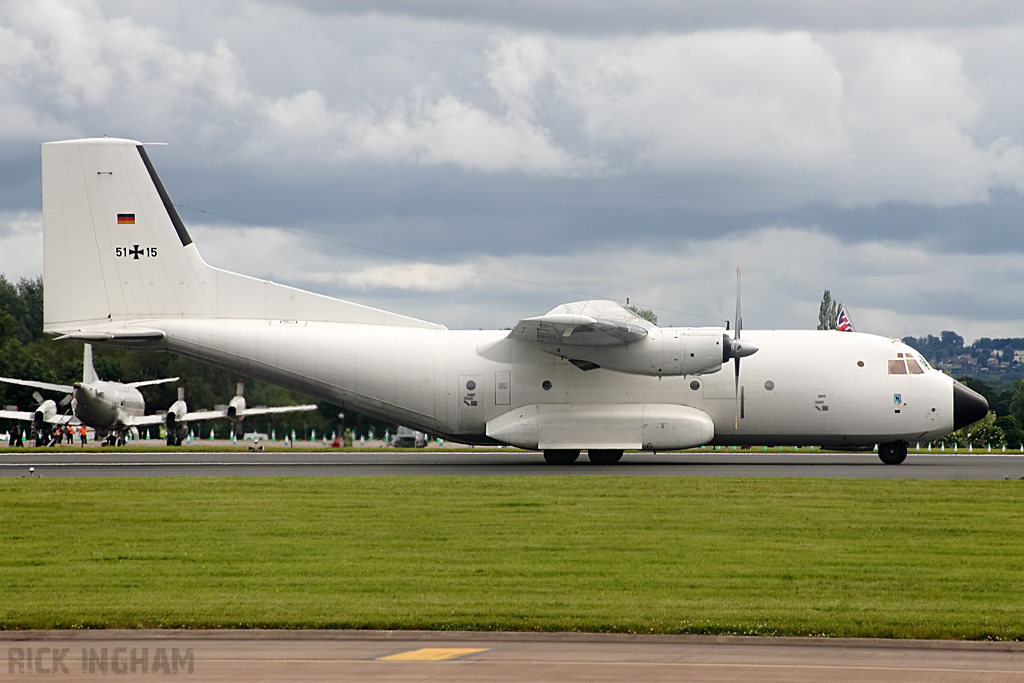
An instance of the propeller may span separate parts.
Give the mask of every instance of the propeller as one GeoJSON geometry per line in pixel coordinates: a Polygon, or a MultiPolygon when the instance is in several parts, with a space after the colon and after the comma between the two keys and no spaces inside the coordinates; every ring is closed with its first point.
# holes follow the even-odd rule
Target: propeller
{"type": "Polygon", "coordinates": [[[734,373],[736,408],[735,428],[738,429],[738,421],[740,417],[740,360],[757,352],[760,347],[749,341],[741,340],[742,321],[741,310],[741,277],[740,270],[738,267],[736,273],[737,280],[736,311],[734,329],[734,336],[724,335],[724,360],[733,359],[734,363],[734,373]]]}

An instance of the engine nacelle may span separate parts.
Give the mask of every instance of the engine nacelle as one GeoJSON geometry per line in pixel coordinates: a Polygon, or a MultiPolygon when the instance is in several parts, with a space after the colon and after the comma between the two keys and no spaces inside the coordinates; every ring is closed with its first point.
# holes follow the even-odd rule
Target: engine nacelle
{"type": "Polygon", "coordinates": [[[226,410],[227,416],[229,419],[234,420],[240,419],[239,415],[245,411],[246,407],[246,403],[244,397],[240,396],[235,396],[230,401],[226,410]]]}
{"type": "Polygon", "coordinates": [[[694,328],[653,328],[644,339],[632,343],[610,346],[580,346],[546,343],[541,345],[544,351],[572,361],[589,363],[610,370],[632,374],[652,376],[673,376],[710,374],[720,371],[726,353],[724,349],[724,336],[721,330],[694,328]]]}
{"type": "Polygon", "coordinates": [[[168,445],[179,445],[186,435],[188,426],[185,417],[188,412],[187,405],[183,399],[180,399],[170,406],[165,417],[165,423],[167,434],[168,445]]]}
{"type": "Polygon", "coordinates": [[[187,406],[184,400],[178,400],[169,407],[166,416],[166,423],[169,427],[175,424],[184,422],[184,419],[188,412],[187,406]]]}
{"type": "Polygon", "coordinates": [[[54,417],[56,415],[57,411],[56,403],[52,400],[49,399],[42,402],[34,412],[33,420],[35,425],[39,427],[48,422],[50,418],[54,417]]]}

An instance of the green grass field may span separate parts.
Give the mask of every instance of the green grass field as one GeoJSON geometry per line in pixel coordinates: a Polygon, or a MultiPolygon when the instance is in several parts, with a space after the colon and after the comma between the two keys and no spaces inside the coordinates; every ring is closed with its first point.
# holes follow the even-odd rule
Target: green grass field
{"type": "Polygon", "coordinates": [[[1024,481],[975,481],[594,477],[161,478],[0,479],[0,627],[9,628],[213,627],[501,629],[1024,640],[1024,481]]]}

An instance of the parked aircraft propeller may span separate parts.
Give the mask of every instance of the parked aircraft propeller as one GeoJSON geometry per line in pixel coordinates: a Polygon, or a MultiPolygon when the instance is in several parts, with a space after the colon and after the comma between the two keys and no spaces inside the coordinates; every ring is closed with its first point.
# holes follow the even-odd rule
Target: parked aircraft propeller
{"type": "Polygon", "coordinates": [[[736,308],[734,331],[734,335],[731,339],[727,334],[724,338],[725,344],[724,360],[733,359],[734,363],[735,396],[736,406],[735,428],[738,429],[738,421],[740,417],[740,362],[741,358],[749,356],[758,351],[759,347],[750,341],[741,340],[742,321],[741,310],[741,278],[740,271],[738,267],[736,275],[737,281],[736,308]]]}

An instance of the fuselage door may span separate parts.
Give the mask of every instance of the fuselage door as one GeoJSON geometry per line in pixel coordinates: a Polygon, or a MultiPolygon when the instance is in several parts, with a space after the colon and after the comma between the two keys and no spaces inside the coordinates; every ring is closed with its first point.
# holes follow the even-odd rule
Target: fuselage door
{"type": "Polygon", "coordinates": [[[510,405],[511,392],[510,387],[510,371],[495,371],[495,405],[510,405]]]}

